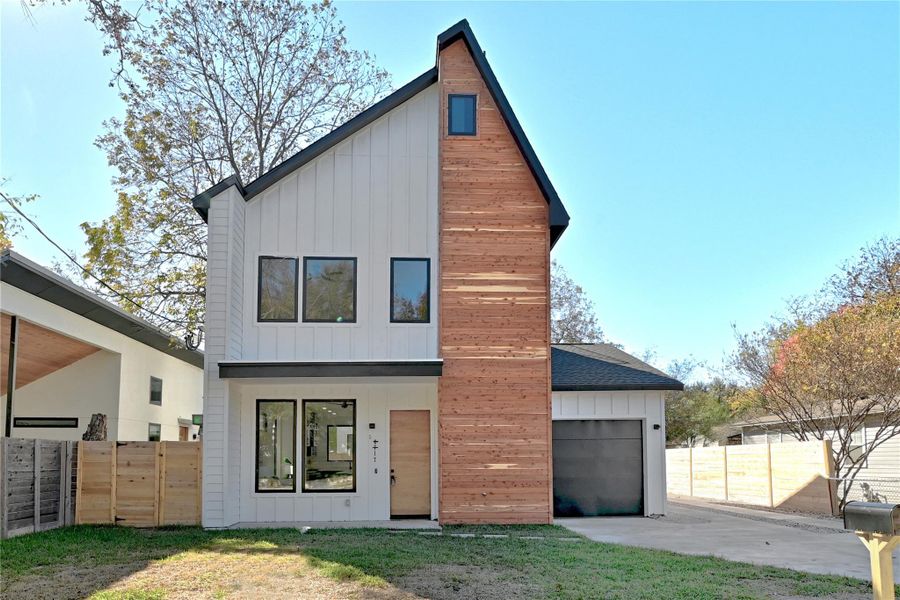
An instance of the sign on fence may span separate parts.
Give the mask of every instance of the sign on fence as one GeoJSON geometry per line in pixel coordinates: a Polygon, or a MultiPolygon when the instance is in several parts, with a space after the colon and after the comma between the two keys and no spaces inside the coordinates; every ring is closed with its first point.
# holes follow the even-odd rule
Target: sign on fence
{"type": "Polygon", "coordinates": [[[817,441],[675,449],[666,449],[667,490],[669,494],[702,498],[774,508],[782,508],[827,514],[836,514],[837,504],[834,487],[829,480],[834,471],[830,441],[817,441]]]}
{"type": "Polygon", "coordinates": [[[168,442],[80,442],[75,522],[79,524],[115,524],[139,527],[180,524],[184,525],[199,524],[201,515],[201,445],[195,442],[168,442]]]}
{"type": "Polygon", "coordinates": [[[0,476],[2,480],[0,487],[0,537],[5,538],[16,535],[60,527],[74,523],[73,489],[72,485],[75,442],[9,438],[2,438],[0,449],[0,476]]]}

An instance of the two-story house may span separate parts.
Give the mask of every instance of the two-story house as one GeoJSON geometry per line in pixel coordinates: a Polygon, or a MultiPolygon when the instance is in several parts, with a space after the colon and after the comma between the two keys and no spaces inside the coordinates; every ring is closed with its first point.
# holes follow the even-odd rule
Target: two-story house
{"type": "MultiPolygon", "coordinates": [[[[554,518],[549,300],[550,251],[570,219],[523,131],[470,28],[464,20],[438,36],[436,66],[246,186],[233,176],[196,197],[192,202],[209,227],[204,418],[203,525],[223,528],[240,523],[377,520],[418,517],[449,523],[548,523],[554,518]]],[[[662,512],[665,484],[653,481],[655,500],[637,505],[639,512],[662,512]]],[[[662,443],[650,450],[661,463],[662,443]]],[[[638,468],[645,446],[637,442],[638,468]]],[[[659,416],[647,417],[658,428],[659,416]]]]}

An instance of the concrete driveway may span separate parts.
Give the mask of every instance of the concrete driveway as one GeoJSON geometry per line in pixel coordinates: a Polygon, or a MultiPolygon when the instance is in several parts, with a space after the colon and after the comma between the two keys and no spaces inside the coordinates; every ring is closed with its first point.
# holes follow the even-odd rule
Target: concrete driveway
{"type": "MultiPolygon", "coordinates": [[[[688,504],[669,500],[667,516],[657,518],[621,517],[567,518],[554,521],[595,541],[667,550],[684,554],[717,556],[725,559],[786,568],[814,573],[843,575],[871,581],[868,552],[854,534],[843,530],[837,519],[785,515],[770,512],[700,503],[688,504]]],[[[900,579],[900,552],[894,551],[894,579],[900,579]]]]}

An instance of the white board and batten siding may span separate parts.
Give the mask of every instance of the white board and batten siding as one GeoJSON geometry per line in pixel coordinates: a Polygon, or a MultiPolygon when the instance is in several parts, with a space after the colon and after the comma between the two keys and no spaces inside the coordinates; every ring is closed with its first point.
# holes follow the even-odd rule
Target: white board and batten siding
{"type": "Polygon", "coordinates": [[[665,514],[666,505],[665,452],[665,412],[664,391],[583,391],[579,392],[552,392],[552,420],[584,420],[589,419],[612,420],[633,420],[642,420],[644,465],[644,509],[646,515],[665,514]],[[654,429],[654,425],[660,425],[659,429],[654,429]]]}
{"type": "Polygon", "coordinates": [[[243,322],[242,359],[248,360],[365,360],[437,358],[438,155],[439,96],[437,86],[430,87],[252,199],[246,206],[244,249],[243,322]],[[357,257],[357,323],[302,323],[302,281],[299,289],[298,323],[257,323],[258,260],[260,255],[297,257],[302,280],[303,257],[357,257]],[[431,258],[431,324],[390,324],[390,259],[394,257],[431,258]]]}
{"type": "MultiPolygon", "coordinates": [[[[294,380],[290,383],[232,384],[232,398],[240,397],[242,430],[240,445],[248,450],[242,454],[242,470],[248,474],[240,488],[240,523],[253,524],[330,521],[384,521],[390,519],[390,410],[430,410],[431,446],[431,518],[437,518],[438,503],[437,410],[437,378],[409,378],[405,381],[361,378],[351,383],[337,379],[294,380]],[[254,491],[256,402],[259,398],[297,400],[297,433],[296,448],[302,453],[303,417],[303,400],[354,400],[356,407],[356,492],[302,493],[302,472],[298,465],[296,492],[259,493],[254,491]]],[[[304,462],[297,456],[296,465],[304,462]]]]}

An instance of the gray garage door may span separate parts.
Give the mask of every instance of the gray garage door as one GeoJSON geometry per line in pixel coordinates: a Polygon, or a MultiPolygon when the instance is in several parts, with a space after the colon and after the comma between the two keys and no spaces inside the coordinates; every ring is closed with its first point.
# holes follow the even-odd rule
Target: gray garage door
{"type": "Polygon", "coordinates": [[[554,515],[561,516],[643,515],[643,447],[641,420],[572,420],[553,422],[553,461],[554,515]]]}

